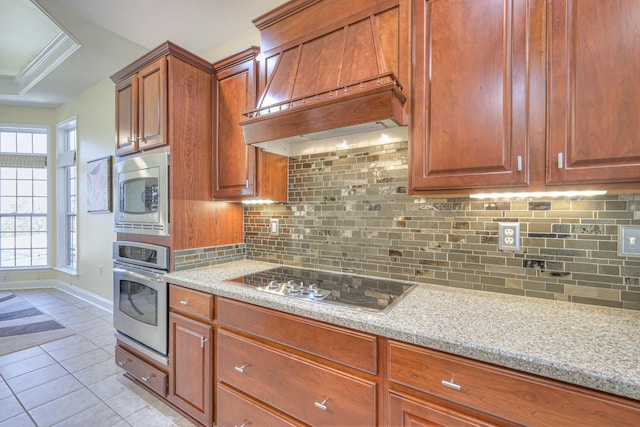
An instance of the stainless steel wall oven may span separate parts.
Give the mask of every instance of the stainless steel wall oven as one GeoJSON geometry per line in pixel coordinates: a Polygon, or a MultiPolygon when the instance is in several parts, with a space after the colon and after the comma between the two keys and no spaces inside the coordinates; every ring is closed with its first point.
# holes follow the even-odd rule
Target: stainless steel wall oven
{"type": "Polygon", "coordinates": [[[163,276],[169,269],[169,248],[156,245],[137,242],[117,241],[113,245],[114,271],[114,324],[117,338],[160,363],[167,365],[168,343],[168,285],[163,276]]]}

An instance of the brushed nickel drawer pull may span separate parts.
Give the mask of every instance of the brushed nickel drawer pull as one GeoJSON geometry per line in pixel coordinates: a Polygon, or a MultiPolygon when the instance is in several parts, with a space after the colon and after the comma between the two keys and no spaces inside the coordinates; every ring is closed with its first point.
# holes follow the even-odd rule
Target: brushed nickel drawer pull
{"type": "Polygon", "coordinates": [[[209,341],[209,339],[204,337],[205,336],[201,336],[200,339],[200,344],[201,348],[204,348],[205,343],[209,341]]]}
{"type": "Polygon", "coordinates": [[[153,374],[149,374],[149,375],[145,377],[141,377],[141,380],[145,382],[147,382],[154,376],[153,374]]]}
{"type": "Polygon", "coordinates": [[[234,425],[234,427],[245,427],[249,425],[250,423],[249,421],[245,421],[244,423],[239,426],[238,425],[234,425]]]}
{"type": "Polygon", "coordinates": [[[461,390],[461,386],[458,384],[456,384],[454,378],[453,378],[449,381],[443,380],[441,381],[442,385],[446,386],[455,390],[461,390]]]}
{"type": "Polygon", "coordinates": [[[186,300],[180,300],[180,304],[185,305],[185,306],[190,304],[190,301],[186,300]]]}
{"type": "Polygon", "coordinates": [[[314,406],[325,411],[329,410],[328,409],[326,405],[326,403],[328,399],[328,397],[321,402],[314,402],[314,406]]]}
{"type": "Polygon", "coordinates": [[[131,359],[129,359],[122,361],[118,361],[117,364],[122,367],[123,366],[128,363],[131,362],[131,359]]]}
{"type": "Polygon", "coordinates": [[[250,365],[247,363],[241,366],[237,366],[233,368],[238,372],[243,373],[244,373],[244,369],[250,365]]]}

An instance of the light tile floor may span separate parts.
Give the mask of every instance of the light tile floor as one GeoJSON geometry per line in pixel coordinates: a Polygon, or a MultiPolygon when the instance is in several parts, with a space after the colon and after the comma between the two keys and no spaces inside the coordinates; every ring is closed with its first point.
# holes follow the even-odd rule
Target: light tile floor
{"type": "Polygon", "coordinates": [[[114,350],[115,342],[111,313],[57,289],[12,290],[40,310],[75,332],[75,335],[0,357],[0,427],[44,426],[89,426],[93,427],[112,426],[188,427],[194,425],[153,395],[123,376],[123,371],[114,363],[114,350]]]}

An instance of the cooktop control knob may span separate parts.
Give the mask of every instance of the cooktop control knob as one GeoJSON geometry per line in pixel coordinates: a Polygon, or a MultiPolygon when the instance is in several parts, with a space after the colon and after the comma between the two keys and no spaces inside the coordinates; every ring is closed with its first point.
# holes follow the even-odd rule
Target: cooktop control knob
{"type": "Polygon", "coordinates": [[[278,286],[278,282],[275,280],[271,280],[268,284],[268,288],[271,289],[276,289],[278,286]]]}

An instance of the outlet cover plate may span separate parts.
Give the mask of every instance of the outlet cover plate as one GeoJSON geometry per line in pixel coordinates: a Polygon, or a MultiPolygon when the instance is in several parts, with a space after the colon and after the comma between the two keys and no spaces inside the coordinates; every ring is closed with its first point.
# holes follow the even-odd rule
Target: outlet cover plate
{"type": "Polygon", "coordinates": [[[272,236],[278,236],[279,234],[279,219],[275,218],[271,218],[270,221],[269,230],[269,234],[272,236]]]}
{"type": "Polygon", "coordinates": [[[499,242],[498,246],[500,250],[520,250],[520,222],[505,222],[503,223],[499,223],[499,242]]]}

